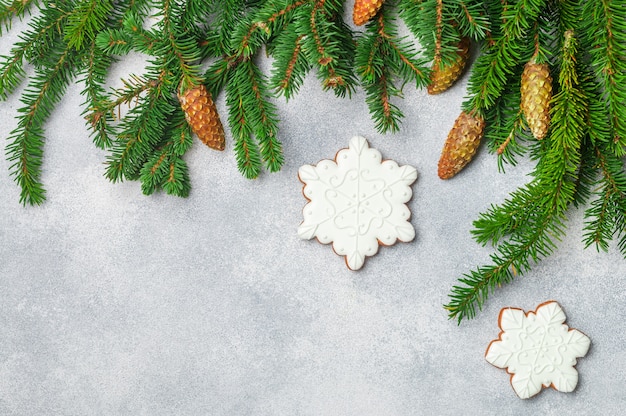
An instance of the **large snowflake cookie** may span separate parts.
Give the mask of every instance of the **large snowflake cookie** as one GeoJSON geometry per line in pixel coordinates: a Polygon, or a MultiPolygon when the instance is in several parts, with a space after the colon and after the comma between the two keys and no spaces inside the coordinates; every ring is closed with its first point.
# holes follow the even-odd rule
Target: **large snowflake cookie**
{"type": "Polygon", "coordinates": [[[560,392],[572,392],[578,383],[578,373],[575,367],[578,358],[585,356],[590,346],[590,339],[583,333],[575,329],[570,329],[565,323],[566,316],[558,303],[554,301],[549,301],[538,306],[536,311],[525,313],[521,309],[505,308],[500,312],[499,325],[502,330],[498,339],[491,342],[485,356],[488,362],[499,368],[506,369],[511,376],[511,385],[519,397],[523,399],[529,398],[540,392],[543,387],[551,387],[560,392]]]}
{"type": "Polygon", "coordinates": [[[403,242],[411,241],[415,236],[415,230],[409,221],[411,213],[405,204],[412,196],[411,184],[417,179],[417,170],[410,166],[400,166],[392,160],[383,161],[380,152],[375,149],[370,148],[365,138],[356,136],[352,138],[348,148],[339,151],[334,160],[322,160],[316,166],[304,165],[299,170],[299,178],[304,183],[303,194],[309,201],[303,209],[304,220],[298,228],[298,235],[304,239],[317,238],[320,243],[326,244],[333,243],[332,247],[337,254],[345,256],[347,266],[353,270],[361,269],[367,256],[371,256],[377,253],[379,244],[390,245],[399,240],[403,242]]]}

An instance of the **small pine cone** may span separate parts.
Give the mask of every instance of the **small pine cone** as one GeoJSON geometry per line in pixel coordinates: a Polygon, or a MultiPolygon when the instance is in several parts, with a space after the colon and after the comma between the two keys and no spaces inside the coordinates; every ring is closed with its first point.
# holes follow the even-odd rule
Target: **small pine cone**
{"type": "Polygon", "coordinates": [[[469,53],[470,39],[467,37],[463,37],[459,43],[457,49],[457,57],[455,61],[452,65],[442,66],[440,60],[436,59],[433,63],[431,72],[430,83],[427,88],[428,94],[435,95],[443,92],[453,85],[456,80],[460,77],[464,69],[470,54],[469,53]]]}
{"type": "Polygon", "coordinates": [[[198,136],[201,141],[211,148],[218,150],[224,150],[225,146],[225,136],[223,127],[215,104],[210,94],[204,85],[201,84],[188,89],[183,93],[178,95],[179,100],[187,121],[191,127],[193,132],[198,136]]]}
{"type": "Polygon", "coordinates": [[[525,65],[521,81],[521,107],[533,136],[539,140],[544,138],[548,131],[550,123],[550,101],[552,97],[552,79],[548,64],[544,63],[539,64],[532,60],[525,65]]]}
{"type": "Polygon", "coordinates": [[[470,161],[476,152],[482,138],[484,132],[485,122],[482,117],[471,115],[463,111],[456,120],[453,127],[449,133],[440,158],[438,166],[438,174],[441,179],[450,179],[465,167],[470,161]]]}
{"type": "Polygon", "coordinates": [[[385,0],[355,0],[353,11],[353,20],[355,25],[360,26],[366,23],[373,17],[377,14],[385,0]]]}

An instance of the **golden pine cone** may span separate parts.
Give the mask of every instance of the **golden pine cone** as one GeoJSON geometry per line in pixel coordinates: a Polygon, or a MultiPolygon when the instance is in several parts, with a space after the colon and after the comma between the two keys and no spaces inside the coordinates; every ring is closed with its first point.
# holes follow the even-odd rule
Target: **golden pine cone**
{"type": "Polygon", "coordinates": [[[353,11],[353,21],[355,25],[360,26],[366,23],[373,17],[377,14],[385,0],[355,0],[353,11]]]}
{"type": "Polygon", "coordinates": [[[476,152],[483,136],[485,126],[485,122],[483,118],[479,116],[475,116],[462,111],[448,135],[438,165],[438,174],[441,179],[450,179],[465,167],[470,161],[476,152]]]}
{"type": "Polygon", "coordinates": [[[193,131],[205,145],[216,150],[224,150],[225,146],[225,136],[223,127],[215,104],[210,94],[204,85],[200,84],[188,89],[183,93],[178,95],[179,100],[187,121],[193,131]]]}
{"type": "Polygon", "coordinates": [[[521,80],[521,107],[533,136],[539,140],[544,138],[548,131],[550,123],[550,101],[552,97],[552,80],[549,67],[547,63],[537,63],[532,60],[525,65],[521,80]]]}
{"type": "Polygon", "coordinates": [[[430,79],[430,83],[427,88],[428,94],[435,95],[443,92],[449,88],[460,76],[464,69],[470,54],[469,52],[470,40],[468,37],[463,37],[459,43],[457,49],[457,57],[455,61],[452,65],[442,66],[440,60],[437,59],[433,62],[430,79]]]}

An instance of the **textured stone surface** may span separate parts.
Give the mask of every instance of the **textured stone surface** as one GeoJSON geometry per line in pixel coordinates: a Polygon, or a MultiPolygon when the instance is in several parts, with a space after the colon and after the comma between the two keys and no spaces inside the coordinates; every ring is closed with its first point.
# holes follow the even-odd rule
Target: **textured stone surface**
{"type": "MultiPolygon", "coordinates": [[[[626,264],[614,245],[609,254],[583,249],[581,241],[582,211],[572,211],[568,234],[553,256],[493,295],[476,319],[457,326],[442,308],[452,284],[470,268],[486,262],[491,251],[474,243],[469,233],[473,219],[527,180],[532,162],[525,161],[498,174],[496,159],[482,145],[474,161],[452,180],[442,182],[437,176],[437,163],[447,132],[459,113],[468,75],[446,93],[433,97],[406,87],[406,99],[397,103],[407,115],[399,134],[383,136],[374,131],[361,91],[348,101],[323,92],[312,74],[289,104],[278,99],[286,164],[281,172],[246,181],[237,171],[229,131],[224,153],[214,152],[197,142],[186,157],[194,186],[187,200],[159,194],[146,198],[135,181],[112,185],[103,177],[105,153],[92,144],[80,112],[80,86],[72,86],[47,125],[43,175],[49,199],[42,207],[22,207],[4,156],[0,162],[0,415],[377,415],[575,415],[620,414],[626,406],[626,321],[626,264]],[[351,271],[325,246],[296,236],[306,202],[297,173],[299,167],[328,157],[354,135],[362,135],[387,158],[418,168],[410,206],[416,239],[382,250],[358,272],[351,271]],[[548,299],[556,299],[567,312],[569,326],[583,329],[593,342],[588,355],[576,365],[581,377],[575,392],[566,394],[548,390],[530,400],[522,401],[514,393],[505,374],[485,361],[484,351],[496,332],[498,312],[507,305],[529,310],[548,299]]],[[[0,104],[4,138],[14,127],[18,96],[0,104]]],[[[111,79],[139,69],[137,62],[121,61],[111,79]]],[[[215,97],[218,110],[225,115],[224,96],[215,97]]]]}

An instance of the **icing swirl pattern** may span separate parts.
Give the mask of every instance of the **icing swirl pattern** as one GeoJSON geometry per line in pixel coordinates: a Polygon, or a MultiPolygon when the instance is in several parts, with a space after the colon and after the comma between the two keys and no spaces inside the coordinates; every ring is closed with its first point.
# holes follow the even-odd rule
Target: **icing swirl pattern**
{"type": "Polygon", "coordinates": [[[357,136],[352,138],[348,148],[340,150],[337,154],[335,160],[322,160],[316,165],[304,165],[299,170],[299,178],[304,183],[303,194],[309,201],[303,210],[304,220],[298,228],[299,237],[305,239],[317,238],[323,244],[332,244],[333,250],[338,254],[344,256],[348,267],[353,270],[361,269],[366,257],[376,254],[380,243],[384,245],[392,245],[398,240],[405,242],[412,241],[416,234],[410,222],[410,211],[405,204],[412,196],[411,184],[417,179],[417,170],[409,165],[400,166],[392,160],[383,161],[380,152],[369,147],[365,138],[357,136]]]}
{"type": "Polygon", "coordinates": [[[502,330],[499,339],[492,341],[487,349],[485,357],[488,362],[499,368],[506,369],[511,376],[511,385],[519,397],[523,399],[529,398],[540,392],[542,388],[552,386],[556,391],[569,392],[574,390],[578,381],[578,373],[575,367],[577,358],[585,356],[590,346],[590,339],[583,333],[564,324],[566,317],[560,305],[554,300],[541,305],[533,312],[525,313],[521,309],[505,308],[500,313],[499,325],[502,330]]]}

